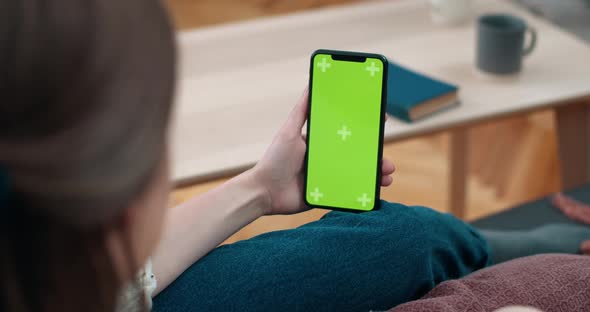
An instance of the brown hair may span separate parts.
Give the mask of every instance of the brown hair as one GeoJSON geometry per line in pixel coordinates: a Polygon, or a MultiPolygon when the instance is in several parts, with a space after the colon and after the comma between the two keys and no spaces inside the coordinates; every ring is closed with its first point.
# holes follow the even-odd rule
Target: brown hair
{"type": "Polygon", "coordinates": [[[132,200],[138,197],[148,184],[163,155],[174,85],[175,69],[175,52],[173,31],[165,11],[158,0],[62,0],[56,1],[34,0],[1,0],[0,9],[0,170],[5,171],[11,180],[10,201],[0,206],[0,311],[113,311],[120,286],[105,244],[105,231],[119,226],[116,221],[132,200]]]}

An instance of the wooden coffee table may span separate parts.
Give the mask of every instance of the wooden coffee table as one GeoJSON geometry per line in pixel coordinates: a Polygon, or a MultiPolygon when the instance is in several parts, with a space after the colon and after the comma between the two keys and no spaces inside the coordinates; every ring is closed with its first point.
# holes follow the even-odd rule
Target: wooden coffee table
{"type": "Polygon", "coordinates": [[[206,28],[180,33],[179,38],[181,62],[176,114],[173,130],[173,177],[177,185],[188,185],[238,173],[252,166],[260,157],[307,84],[309,55],[316,49],[323,48],[383,53],[393,61],[459,85],[462,103],[460,107],[409,125],[390,117],[385,128],[386,143],[447,131],[451,133],[449,195],[451,211],[461,218],[465,210],[468,138],[470,127],[480,123],[550,108],[556,110],[563,185],[568,187],[583,183],[590,177],[589,126],[587,107],[590,102],[590,47],[575,37],[507,2],[475,0],[472,21],[459,26],[442,26],[431,23],[428,1],[399,0],[395,1],[371,1],[358,4],[206,28]],[[480,74],[474,69],[475,39],[475,17],[486,12],[507,12],[521,16],[538,31],[539,38],[536,50],[526,59],[522,73],[509,77],[493,77],[480,74]]]}

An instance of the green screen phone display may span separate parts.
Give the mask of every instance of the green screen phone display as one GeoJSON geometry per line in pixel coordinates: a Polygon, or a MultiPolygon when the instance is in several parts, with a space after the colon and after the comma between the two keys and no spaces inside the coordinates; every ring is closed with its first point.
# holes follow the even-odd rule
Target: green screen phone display
{"type": "Polygon", "coordinates": [[[311,59],[310,104],[308,131],[308,150],[306,167],[305,196],[307,202],[310,206],[366,211],[375,209],[379,194],[379,176],[381,153],[384,91],[383,90],[386,64],[384,58],[374,55],[355,58],[338,57],[331,53],[319,50],[311,59]]]}

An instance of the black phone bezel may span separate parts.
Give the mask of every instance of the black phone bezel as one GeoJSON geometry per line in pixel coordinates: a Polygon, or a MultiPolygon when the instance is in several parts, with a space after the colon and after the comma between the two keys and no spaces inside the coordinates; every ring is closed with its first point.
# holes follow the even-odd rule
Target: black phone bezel
{"type": "Polygon", "coordinates": [[[383,152],[384,132],[386,105],[387,99],[388,61],[385,56],[378,54],[358,52],[343,51],[324,49],[318,49],[311,55],[309,72],[308,99],[308,114],[306,144],[307,145],[304,161],[303,197],[305,204],[311,207],[316,208],[359,213],[372,211],[380,208],[380,196],[381,180],[382,176],[381,172],[383,152]],[[372,209],[367,210],[327,206],[319,205],[310,203],[307,199],[308,187],[307,179],[308,173],[308,164],[309,140],[311,135],[310,131],[311,117],[311,103],[313,87],[314,58],[320,54],[329,55],[335,60],[342,61],[365,62],[367,58],[374,58],[383,61],[383,72],[381,101],[380,114],[380,124],[377,165],[376,167],[375,196],[372,209]]]}

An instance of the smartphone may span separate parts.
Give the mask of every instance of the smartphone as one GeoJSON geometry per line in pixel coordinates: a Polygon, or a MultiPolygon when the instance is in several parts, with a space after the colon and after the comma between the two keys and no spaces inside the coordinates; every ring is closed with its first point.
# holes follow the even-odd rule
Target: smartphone
{"type": "Polygon", "coordinates": [[[313,53],[310,64],[309,95],[309,113],[307,127],[307,150],[305,160],[304,197],[307,204],[312,207],[361,212],[379,209],[383,131],[385,121],[386,93],[388,61],[383,55],[374,54],[327,50],[318,50],[313,53]]]}

